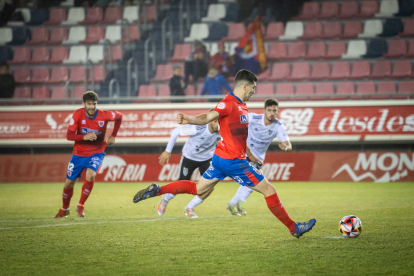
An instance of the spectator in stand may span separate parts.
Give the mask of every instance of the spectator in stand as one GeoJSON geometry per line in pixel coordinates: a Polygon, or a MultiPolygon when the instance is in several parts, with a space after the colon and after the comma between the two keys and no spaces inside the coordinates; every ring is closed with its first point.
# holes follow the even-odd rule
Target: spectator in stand
{"type": "Polygon", "coordinates": [[[224,42],[221,41],[217,42],[218,50],[218,51],[215,55],[210,58],[208,66],[210,67],[213,65],[217,68],[218,72],[227,78],[232,76],[232,72],[230,56],[226,51],[225,53],[225,47],[224,42]]]}
{"type": "Polygon", "coordinates": [[[208,63],[209,59],[209,55],[204,44],[200,41],[196,40],[194,46],[195,50],[191,55],[188,60],[186,60],[184,65],[185,75],[185,83],[187,87],[190,75],[192,76],[194,84],[197,80],[197,79],[206,75],[207,73],[208,63]]]}
{"type": "Polygon", "coordinates": [[[12,98],[14,93],[15,85],[15,81],[13,75],[11,74],[10,73],[8,64],[1,64],[0,67],[0,98],[12,98]]]}
{"type": "MultiPolygon", "coordinates": [[[[222,95],[222,87],[223,87],[229,91],[227,92],[232,92],[232,90],[229,84],[223,75],[219,73],[217,69],[213,64],[209,69],[208,73],[204,82],[203,87],[201,93],[201,95],[205,95],[207,92],[209,96],[216,95],[222,95]]],[[[208,101],[212,102],[216,102],[219,100],[215,99],[211,99],[208,101]]]]}
{"type": "Polygon", "coordinates": [[[6,26],[11,17],[12,16],[15,9],[14,5],[12,0],[0,0],[0,27],[5,26],[6,26]]]}
{"type": "MultiPolygon", "coordinates": [[[[173,70],[173,76],[170,80],[169,85],[171,93],[171,96],[185,96],[184,90],[185,84],[181,75],[181,67],[177,66],[175,66],[173,70]]],[[[176,103],[185,102],[184,100],[171,100],[172,103],[176,103]]]]}

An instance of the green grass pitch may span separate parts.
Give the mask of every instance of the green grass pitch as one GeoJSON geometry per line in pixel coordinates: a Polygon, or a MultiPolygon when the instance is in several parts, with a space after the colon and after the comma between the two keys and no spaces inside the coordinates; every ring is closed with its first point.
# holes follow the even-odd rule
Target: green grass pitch
{"type": "Polygon", "coordinates": [[[164,216],[160,218],[156,211],[160,198],[152,198],[134,205],[132,198],[136,191],[145,187],[149,183],[96,183],[93,191],[85,206],[86,218],[77,218],[75,211],[82,184],[77,183],[72,201],[72,213],[68,218],[52,219],[61,206],[62,184],[0,184],[0,275],[414,275],[414,183],[274,183],[280,198],[292,219],[298,221],[305,221],[316,216],[317,223],[313,230],[299,239],[293,238],[285,227],[268,210],[262,195],[253,192],[246,203],[247,217],[233,217],[225,208],[239,186],[235,183],[219,183],[211,196],[201,205],[196,208],[198,219],[187,219],[183,213],[184,206],[193,198],[189,195],[180,195],[171,201],[164,216]],[[362,234],[357,239],[342,239],[338,230],[338,222],[344,215],[356,215],[361,219],[363,226],[362,234]]]}

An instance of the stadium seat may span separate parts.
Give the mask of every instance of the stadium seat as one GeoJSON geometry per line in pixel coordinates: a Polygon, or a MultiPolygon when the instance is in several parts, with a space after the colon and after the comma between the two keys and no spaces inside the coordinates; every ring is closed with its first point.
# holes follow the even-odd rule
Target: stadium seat
{"type": "MultiPolygon", "coordinates": [[[[270,96],[274,94],[274,88],[273,83],[259,83],[261,84],[257,84],[256,90],[256,94],[261,95],[268,95],[270,96]]],[[[260,101],[263,101],[263,99],[260,99],[260,101]]]]}
{"type": "Polygon", "coordinates": [[[22,45],[26,43],[27,41],[31,40],[31,32],[29,28],[24,27],[20,27],[13,30],[13,37],[12,41],[8,42],[8,45],[22,45]]]}
{"type": "Polygon", "coordinates": [[[121,50],[121,46],[119,45],[114,45],[109,49],[107,49],[107,51],[105,55],[105,59],[107,63],[108,62],[110,61],[109,56],[109,52],[112,51],[112,58],[113,62],[116,62],[122,59],[121,50]]]}
{"type": "MultiPolygon", "coordinates": [[[[355,90],[354,83],[352,82],[340,82],[337,84],[336,91],[336,95],[349,96],[353,95],[355,94],[355,90]]],[[[344,99],[342,98],[337,97],[334,99],[338,100],[339,99],[344,99]]]]}
{"type": "Polygon", "coordinates": [[[342,58],[345,59],[355,59],[359,58],[364,55],[365,55],[367,51],[366,44],[364,40],[350,40],[348,44],[347,53],[342,55],[342,58]]]}
{"type": "Polygon", "coordinates": [[[80,41],[81,44],[97,44],[102,39],[104,39],[104,28],[101,26],[92,26],[88,28],[88,31],[87,36],[85,40],[80,41]]]}
{"type": "Polygon", "coordinates": [[[404,26],[401,19],[397,18],[391,18],[386,20],[383,26],[383,32],[378,36],[382,37],[389,37],[398,36],[403,30],[404,26]]]}
{"type": "Polygon", "coordinates": [[[194,96],[195,94],[195,90],[194,85],[188,85],[184,90],[185,95],[188,96],[194,96]]]}
{"type": "Polygon", "coordinates": [[[71,82],[79,83],[80,82],[84,82],[85,80],[85,67],[83,66],[72,66],[70,72],[70,76],[69,78],[71,82]]]}
{"type": "Polygon", "coordinates": [[[204,41],[214,42],[222,40],[222,39],[228,35],[228,28],[227,24],[221,23],[213,23],[209,29],[209,34],[205,39],[204,37],[204,41]]]}
{"type": "Polygon", "coordinates": [[[27,83],[30,81],[31,77],[31,72],[30,68],[20,67],[18,67],[14,69],[13,75],[16,83],[27,83]]]}
{"type": "Polygon", "coordinates": [[[202,22],[211,22],[220,21],[220,19],[224,18],[226,14],[226,8],[224,4],[210,4],[208,8],[207,16],[202,18],[202,22]]]}
{"type": "MultiPolygon", "coordinates": [[[[57,101],[48,102],[48,104],[60,104],[65,103],[65,102],[61,100],[66,99],[66,90],[65,86],[54,86],[56,87],[52,87],[51,96],[50,98],[52,99],[56,99],[57,101]]],[[[70,96],[69,94],[68,96],[70,96]]]]}
{"type": "Polygon", "coordinates": [[[331,74],[329,78],[330,79],[334,80],[345,79],[349,77],[350,75],[350,66],[349,62],[345,61],[341,61],[339,62],[334,62],[332,66],[331,74]]]}
{"type": "Polygon", "coordinates": [[[0,28],[0,45],[4,45],[12,41],[13,37],[13,33],[11,28],[6,28],[6,27],[4,28],[0,28]]]}
{"type": "Polygon", "coordinates": [[[121,7],[117,6],[109,6],[111,7],[107,7],[105,11],[104,19],[99,22],[99,24],[105,24],[109,25],[114,24],[119,20],[122,19],[122,11],[121,7]]]}
{"type": "MultiPolygon", "coordinates": [[[[261,80],[267,80],[270,74],[270,69],[268,69],[270,68],[266,69],[260,73],[257,74],[258,79],[261,80]]],[[[234,77],[231,77],[229,78],[228,79],[233,82],[234,81],[234,77]]]]}
{"type": "MultiPolygon", "coordinates": [[[[32,99],[49,99],[50,97],[50,91],[48,87],[35,87],[33,90],[32,99]]],[[[31,104],[42,104],[42,102],[34,102],[31,104]]]]}
{"type": "Polygon", "coordinates": [[[283,59],[292,60],[303,58],[306,56],[306,46],[304,42],[291,42],[287,48],[288,50],[286,57],[283,59]]]}
{"type": "MultiPolygon", "coordinates": [[[[357,88],[356,93],[358,97],[353,97],[353,99],[359,98],[359,96],[363,96],[367,94],[371,94],[375,94],[375,90],[376,91],[374,82],[358,82],[357,84],[357,88]]],[[[372,95],[371,96],[368,97],[372,97],[372,95]]],[[[365,96],[364,98],[366,98],[365,96]]]]}
{"type": "Polygon", "coordinates": [[[13,65],[18,65],[27,63],[30,59],[31,55],[31,52],[29,47],[19,47],[15,49],[13,59],[7,62],[8,64],[13,65]]]}
{"type": "MultiPolygon", "coordinates": [[[[103,18],[103,12],[102,8],[98,7],[92,7],[87,9],[85,19],[79,23],[82,25],[92,25],[96,24],[102,20],[103,18]]],[[[127,10],[126,8],[125,10],[127,10]]]]}
{"type": "Polygon", "coordinates": [[[387,1],[381,0],[379,12],[374,16],[379,17],[392,17],[399,11],[399,7],[398,0],[385,0],[387,1]]]}
{"type": "Polygon", "coordinates": [[[391,76],[393,78],[400,78],[411,77],[412,73],[412,67],[411,60],[396,60],[394,64],[391,76]]]}
{"type": "Polygon", "coordinates": [[[362,1],[360,9],[360,11],[357,16],[362,18],[366,18],[373,17],[379,11],[378,2],[375,0],[370,0],[368,1],[362,1]]]}
{"type": "Polygon", "coordinates": [[[85,11],[83,7],[70,7],[69,10],[68,14],[67,19],[66,21],[62,21],[61,25],[76,25],[85,20],[85,11]]]}
{"type": "Polygon", "coordinates": [[[45,67],[37,67],[32,70],[32,76],[29,82],[31,84],[39,84],[48,82],[49,78],[50,78],[49,73],[49,68],[45,67]]]}
{"type": "Polygon", "coordinates": [[[407,44],[405,40],[401,39],[397,40],[389,40],[388,43],[388,52],[384,54],[383,53],[383,57],[388,58],[396,58],[404,56],[407,52],[407,44]]]}
{"type": "Polygon", "coordinates": [[[337,37],[341,37],[342,33],[342,27],[340,22],[338,21],[326,21],[324,25],[323,32],[321,38],[328,39],[334,38],[337,37]]]}
{"type": "Polygon", "coordinates": [[[383,54],[387,53],[388,49],[388,47],[387,43],[385,39],[374,39],[370,41],[368,45],[367,52],[364,56],[361,57],[366,58],[378,58],[383,56],[383,54]]]}
{"type": "Polygon", "coordinates": [[[328,79],[330,75],[330,67],[328,62],[315,62],[314,64],[313,62],[311,73],[309,79],[312,80],[317,80],[328,79]]]}
{"type": "Polygon", "coordinates": [[[172,64],[167,64],[163,65],[157,65],[157,67],[155,77],[150,80],[151,83],[164,82],[168,81],[172,78],[173,74],[173,68],[172,64]]]}
{"type": "Polygon", "coordinates": [[[298,38],[299,37],[303,36],[304,32],[303,22],[297,21],[288,21],[285,28],[285,34],[279,37],[280,40],[294,40],[298,38]]]}
{"type": "Polygon", "coordinates": [[[94,63],[99,63],[103,61],[104,57],[104,46],[102,45],[93,45],[89,47],[88,56],[88,58],[86,58],[94,63]]]}
{"type": "Polygon", "coordinates": [[[390,61],[386,60],[384,61],[380,60],[376,60],[373,65],[372,70],[372,72],[370,78],[376,79],[380,79],[388,77],[390,77],[391,73],[391,65],[390,61]]]}
{"type": "Polygon", "coordinates": [[[66,28],[53,28],[51,31],[50,35],[50,39],[46,42],[46,44],[51,45],[58,45],[62,43],[63,41],[68,39],[68,29],[66,28]]]}
{"type": "Polygon", "coordinates": [[[137,25],[131,25],[124,28],[123,37],[123,42],[126,43],[128,42],[128,33],[129,31],[129,36],[130,42],[133,42],[140,39],[140,33],[139,29],[137,25]]]}
{"type": "Polygon", "coordinates": [[[343,32],[341,36],[343,38],[356,38],[361,32],[362,34],[362,26],[361,21],[345,21],[343,32]]]}
{"type": "Polygon", "coordinates": [[[293,84],[289,83],[279,83],[276,85],[276,89],[275,93],[277,96],[284,95],[294,95],[294,89],[293,84]]]}
{"type": "Polygon", "coordinates": [[[298,63],[293,63],[291,74],[287,79],[291,81],[296,81],[308,79],[310,74],[310,67],[308,62],[296,62],[298,63]]]}
{"type": "Polygon", "coordinates": [[[187,42],[192,42],[196,40],[202,40],[207,37],[208,37],[209,33],[209,31],[208,24],[204,23],[195,23],[191,25],[191,28],[189,37],[184,38],[184,41],[187,42]]]}
{"type": "Polygon", "coordinates": [[[297,100],[306,100],[310,98],[310,97],[314,95],[314,88],[312,83],[298,83],[296,87],[296,93],[295,93],[297,97],[294,99],[297,100]],[[298,97],[299,96],[305,96],[303,97],[298,97]]]}
{"type": "Polygon", "coordinates": [[[358,37],[360,38],[364,38],[375,37],[383,32],[383,30],[382,21],[378,19],[369,19],[371,20],[366,20],[364,25],[364,29],[363,33],[359,34],[358,37]]]}
{"type": "Polygon", "coordinates": [[[85,86],[81,85],[83,86],[75,86],[74,92],[74,96],[73,94],[70,96],[74,97],[73,96],[77,99],[82,99],[83,94],[85,93],[85,86]]]}
{"type": "Polygon", "coordinates": [[[285,31],[284,26],[282,22],[270,22],[267,27],[266,32],[264,36],[264,40],[269,41],[273,40],[277,40],[280,36],[284,35],[285,31]]]}
{"type": "Polygon", "coordinates": [[[399,33],[399,36],[404,37],[413,37],[414,35],[414,19],[407,19],[405,20],[404,29],[402,33],[399,33]]]}
{"type": "MultiPolygon", "coordinates": [[[[169,85],[160,85],[158,88],[158,96],[161,97],[170,97],[171,95],[171,93],[169,85]]],[[[170,102],[170,100],[163,100],[160,102],[170,102]]]]}
{"type": "Polygon", "coordinates": [[[4,46],[0,46],[0,63],[6,63],[8,61],[13,59],[13,51],[10,47],[4,46]]]}
{"type": "Polygon", "coordinates": [[[400,81],[399,84],[398,90],[399,94],[400,92],[404,93],[405,92],[409,92],[414,93],[414,81],[400,81]]]}
{"type": "Polygon", "coordinates": [[[286,43],[282,42],[276,42],[274,43],[270,43],[268,49],[267,54],[267,58],[270,60],[276,60],[283,59],[286,57],[287,53],[286,47],[286,43]]]}
{"type": "Polygon", "coordinates": [[[67,7],[73,7],[75,4],[75,0],[65,0],[60,2],[60,6],[67,7]]]}
{"type": "Polygon", "coordinates": [[[144,6],[141,10],[140,12],[141,24],[150,23],[151,23],[156,19],[155,14],[155,6],[151,5],[153,6],[144,6]]]}
{"type": "MultiPolygon", "coordinates": [[[[227,5],[226,11],[226,15],[220,20],[223,22],[238,22],[240,21],[238,17],[239,17],[239,6],[237,2],[233,1],[227,5]]],[[[218,1],[219,3],[223,1],[218,1]]],[[[229,0],[228,2],[230,2],[229,0]]]]}
{"type": "Polygon", "coordinates": [[[377,91],[378,96],[371,97],[374,99],[388,99],[393,97],[392,95],[382,96],[380,95],[385,94],[396,94],[396,86],[395,82],[391,81],[387,81],[383,82],[379,82],[377,87],[377,91]]]}
{"type": "Polygon", "coordinates": [[[31,97],[31,91],[30,87],[16,87],[14,91],[14,93],[13,98],[18,99],[30,99],[31,97]]]}
{"type": "Polygon", "coordinates": [[[410,0],[406,1],[399,1],[399,10],[396,16],[412,16],[414,13],[414,1],[410,0]]]}
{"type": "Polygon", "coordinates": [[[414,58],[414,39],[411,39],[408,44],[408,49],[406,55],[405,53],[405,57],[412,58],[414,58]]]}
{"type": "Polygon", "coordinates": [[[168,58],[168,62],[183,62],[190,56],[191,52],[191,45],[187,44],[176,44],[174,49],[174,53],[172,57],[170,58],[168,58]]]}
{"type": "Polygon", "coordinates": [[[357,1],[342,1],[341,3],[341,7],[340,12],[337,17],[340,18],[346,19],[354,17],[357,15],[358,15],[359,9],[359,7],[357,1]]]}
{"type": "MultiPolygon", "coordinates": [[[[105,74],[104,76],[104,70],[103,65],[95,65],[93,69],[94,82],[95,84],[105,80],[106,76],[105,74]]],[[[88,83],[91,83],[92,73],[92,71],[90,71],[88,75],[88,83]]],[[[108,73],[106,72],[105,72],[106,74],[108,73]]]]}
{"type": "Polygon", "coordinates": [[[346,53],[346,46],[344,41],[331,41],[329,42],[328,43],[328,49],[324,59],[339,59],[343,55],[346,53]]]}
{"type": "Polygon", "coordinates": [[[157,96],[156,87],[155,85],[140,85],[138,93],[138,98],[139,100],[135,101],[132,102],[137,103],[142,103],[149,102],[149,100],[140,100],[141,99],[139,98],[148,97],[154,98],[157,96]]]}
{"type": "Polygon", "coordinates": [[[63,60],[68,59],[69,56],[68,49],[67,47],[59,46],[55,47],[53,47],[52,52],[50,59],[45,63],[50,64],[59,64],[63,62],[63,60]]]}
{"type": "Polygon", "coordinates": [[[228,29],[228,35],[222,39],[224,40],[222,41],[238,41],[242,38],[246,31],[246,29],[243,23],[230,23],[228,29]]]}
{"type": "Polygon", "coordinates": [[[337,17],[337,16],[339,13],[339,9],[338,2],[332,1],[326,1],[322,2],[320,13],[318,17],[320,19],[331,19],[337,17]]]}
{"type": "Polygon", "coordinates": [[[321,22],[317,21],[313,22],[313,21],[309,22],[306,22],[305,25],[304,34],[298,38],[301,38],[299,39],[310,40],[322,37],[322,26],[321,22]]]}
{"type": "Polygon", "coordinates": [[[367,61],[354,61],[351,74],[349,77],[349,79],[361,79],[369,77],[371,72],[371,67],[369,62],[367,61]]]}
{"type": "Polygon", "coordinates": [[[36,47],[38,48],[34,48],[31,60],[26,63],[31,64],[40,64],[45,63],[49,60],[50,56],[49,48],[47,47],[36,47]]]}
{"type": "Polygon", "coordinates": [[[57,67],[53,67],[52,69],[51,76],[48,82],[48,83],[53,84],[57,84],[66,82],[69,78],[68,67],[63,66],[59,66],[57,67]]]}
{"type": "Polygon", "coordinates": [[[63,41],[62,43],[65,44],[79,44],[79,42],[85,40],[86,38],[86,28],[82,26],[77,26],[75,27],[71,27],[69,31],[69,34],[68,39],[63,41]]]}
{"type": "Polygon", "coordinates": [[[26,44],[27,45],[39,45],[43,44],[47,42],[49,38],[49,33],[47,28],[34,28],[33,31],[31,40],[27,41],[26,44]]]}
{"type": "Polygon", "coordinates": [[[85,46],[73,46],[70,48],[69,57],[70,58],[63,60],[64,65],[65,64],[78,63],[85,63],[87,59],[87,47],[85,46]]]}
{"type": "Polygon", "coordinates": [[[317,18],[319,14],[320,9],[319,4],[318,2],[304,2],[300,13],[296,18],[296,19],[303,20],[307,20],[317,18]]]}
{"type": "Polygon", "coordinates": [[[290,65],[287,63],[274,63],[272,69],[270,76],[266,79],[269,81],[280,81],[288,78],[290,74],[290,65]]]}
{"type": "Polygon", "coordinates": [[[315,95],[324,96],[329,96],[327,97],[316,97],[313,99],[324,100],[329,99],[334,93],[334,87],[332,83],[317,83],[316,86],[315,91],[315,95]]]}
{"type": "Polygon", "coordinates": [[[319,42],[309,42],[307,56],[306,54],[305,59],[317,59],[324,58],[326,54],[326,49],[325,42],[321,41],[317,41],[319,42]]]}
{"type": "Polygon", "coordinates": [[[123,15],[123,19],[127,20],[130,24],[137,22],[139,18],[139,6],[129,6],[128,8],[124,8],[123,15]]]}
{"type": "Polygon", "coordinates": [[[63,8],[59,8],[55,7],[50,9],[50,13],[49,20],[43,23],[43,25],[48,26],[55,26],[60,25],[62,21],[66,21],[67,17],[66,10],[63,8]]]}
{"type": "Polygon", "coordinates": [[[116,42],[121,40],[121,26],[111,25],[113,26],[107,26],[106,28],[105,35],[105,39],[107,39],[112,43],[116,43],[116,42]]]}
{"type": "Polygon", "coordinates": [[[41,25],[45,22],[49,20],[49,10],[45,8],[38,8],[40,9],[35,9],[31,10],[31,12],[30,21],[26,23],[26,25],[31,26],[37,26],[41,25]]]}

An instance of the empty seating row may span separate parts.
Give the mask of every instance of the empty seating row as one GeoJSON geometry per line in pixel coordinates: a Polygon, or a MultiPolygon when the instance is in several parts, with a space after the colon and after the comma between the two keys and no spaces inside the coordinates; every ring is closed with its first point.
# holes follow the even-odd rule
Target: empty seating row
{"type": "MultiPolygon", "coordinates": [[[[19,84],[33,84],[33,85],[46,83],[53,84],[65,83],[68,80],[75,83],[80,82],[84,82],[85,78],[85,66],[74,66],[70,68],[70,75],[69,72],[69,67],[60,66],[58,67],[53,67],[50,72],[49,68],[45,67],[39,67],[32,69],[23,67],[19,67],[14,70],[14,74],[15,82],[19,84]]],[[[94,66],[93,71],[93,81],[96,83],[100,82],[104,80],[106,76],[104,76],[104,69],[102,65],[98,66],[94,66]]],[[[90,69],[88,75],[88,82],[92,82],[92,74],[90,69]]]]}
{"type": "MultiPolygon", "coordinates": [[[[85,86],[76,86],[68,91],[68,95],[66,95],[66,90],[65,86],[58,86],[52,87],[52,91],[50,91],[49,87],[41,86],[43,87],[34,87],[32,92],[30,87],[16,87],[13,98],[18,99],[55,99],[58,101],[50,101],[46,103],[51,104],[60,104],[65,102],[59,101],[68,97],[71,98],[73,97],[77,99],[81,99],[85,90],[85,86]]],[[[42,102],[35,102],[31,104],[38,104],[42,102]]]]}

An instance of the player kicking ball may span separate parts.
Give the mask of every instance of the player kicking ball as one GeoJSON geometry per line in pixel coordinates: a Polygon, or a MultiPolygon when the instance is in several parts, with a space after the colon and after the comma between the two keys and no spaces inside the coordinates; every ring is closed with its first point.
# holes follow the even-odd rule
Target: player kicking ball
{"type": "MultiPolygon", "coordinates": [[[[195,169],[199,168],[200,174],[203,175],[205,171],[209,168],[217,143],[220,138],[220,134],[218,132],[218,124],[217,120],[214,120],[203,126],[189,125],[184,125],[173,130],[165,151],[160,155],[159,160],[160,165],[168,163],[171,156],[171,153],[176,141],[179,136],[189,136],[189,137],[182,150],[182,158],[180,164],[180,171],[179,180],[190,180],[195,169]]],[[[202,199],[196,195],[191,202],[190,201],[184,209],[184,213],[190,218],[198,218],[193,208],[203,202],[203,201],[209,194],[206,193],[202,199]]],[[[158,206],[157,211],[160,216],[164,215],[167,205],[171,199],[175,198],[175,194],[168,193],[163,195],[161,200],[158,206]]]]}
{"type": "Polygon", "coordinates": [[[214,120],[218,119],[220,129],[221,139],[216,148],[211,165],[203,175],[198,183],[193,182],[186,180],[177,181],[160,187],[156,184],[152,184],[145,189],[137,192],[132,201],[136,203],[149,198],[169,193],[176,194],[186,193],[201,196],[209,191],[221,180],[228,176],[243,186],[248,186],[255,191],[263,194],[269,209],[289,230],[292,236],[298,238],[313,228],[317,219],[312,219],[306,222],[296,223],[291,219],[279,199],[274,186],[265,178],[261,172],[254,167],[250,165],[246,159],[246,155],[254,163],[261,161],[254,155],[246,144],[249,121],[247,108],[245,102],[248,101],[255,92],[258,79],[253,73],[247,70],[240,70],[235,77],[235,88],[233,93],[231,92],[221,101],[217,105],[211,112],[193,117],[180,113],[177,116],[177,123],[184,124],[204,125],[214,120]]]}
{"type": "Polygon", "coordinates": [[[122,114],[114,111],[105,111],[97,109],[98,95],[92,91],[88,91],[83,94],[83,108],[76,110],[71,118],[66,137],[68,141],[75,141],[73,152],[67,171],[67,178],[63,190],[62,197],[63,205],[54,218],[61,218],[70,215],[69,205],[73,194],[73,189],[77,179],[81,176],[82,171],[86,169],[86,179],[83,185],[80,199],[76,209],[77,217],[84,217],[84,205],[92,190],[96,174],[100,167],[104,158],[106,145],[111,145],[115,143],[116,136],[122,121],[122,114]],[[109,121],[115,121],[114,128],[110,137],[105,142],[105,135],[109,121]]]}

